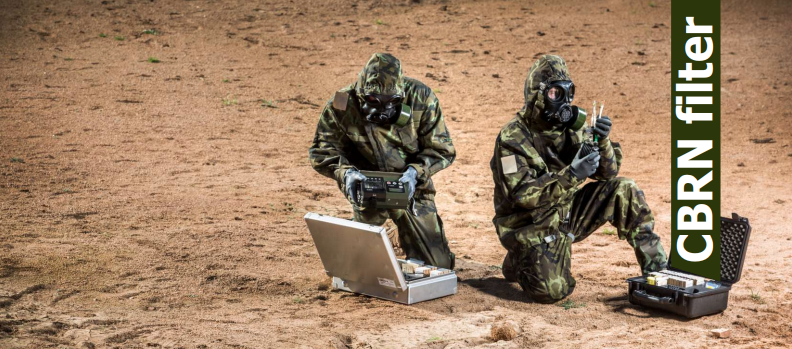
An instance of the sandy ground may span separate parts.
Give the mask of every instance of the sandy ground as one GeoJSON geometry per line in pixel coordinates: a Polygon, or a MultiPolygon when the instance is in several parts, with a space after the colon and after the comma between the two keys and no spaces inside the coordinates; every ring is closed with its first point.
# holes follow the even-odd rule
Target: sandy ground
{"type": "Polygon", "coordinates": [[[754,230],[741,282],[733,288],[727,312],[690,321],[630,305],[624,280],[639,272],[628,244],[600,231],[573,247],[573,272],[579,283],[571,299],[577,307],[535,304],[522,295],[518,286],[504,281],[498,269],[504,253],[492,228],[492,181],[488,164],[495,135],[522,105],[522,86],[528,67],[543,52],[566,57],[583,107],[602,99],[614,121],[613,139],[621,142],[626,156],[621,175],[636,179],[656,214],[658,231],[668,249],[670,216],[670,3],[666,1],[507,2],[503,1],[261,1],[82,0],[78,1],[0,1],[0,348],[276,348],[285,347],[384,348],[641,347],[690,348],[716,345],[743,348],[784,347],[792,340],[791,271],[792,149],[791,54],[792,8],[786,1],[722,2],[722,216],[736,212],[751,219],[754,230]],[[452,166],[435,177],[438,207],[458,260],[459,294],[409,307],[332,290],[301,217],[308,211],[349,218],[352,212],[333,182],[312,171],[306,157],[321,107],[335,90],[351,82],[372,52],[389,51],[401,59],[407,74],[428,83],[439,95],[459,156],[452,166]],[[496,342],[489,338],[491,325],[509,321],[519,329],[515,339],[496,342]],[[714,328],[731,328],[731,339],[716,339],[707,334],[714,328]]]}

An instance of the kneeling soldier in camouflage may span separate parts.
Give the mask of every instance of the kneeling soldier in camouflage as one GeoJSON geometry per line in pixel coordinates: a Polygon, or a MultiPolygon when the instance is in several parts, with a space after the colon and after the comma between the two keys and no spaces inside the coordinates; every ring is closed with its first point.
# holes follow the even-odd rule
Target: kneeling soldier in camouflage
{"type": "Polygon", "coordinates": [[[435,190],[430,176],[451,165],[456,155],[438,100],[431,89],[419,81],[402,75],[400,61],[391,55],[378,53],[373,55],[360,73],[356,82],[336,92],[335,97],[327,103],[320,117],[309,156],[313,168],[321,174],[335,180],[353,206],[355,221],[381,225],[390,217],[399,229],[399,241],[408,258],[420,259],[434,266],[453,269],[455,257],[450,251],[441,220],[437,213],[434,201],[435,190]],[[362,208],[356,201],[357,183],[367,178],[359,170],[403,172],[400,181],[407,186],[413,205],[410,209],[390,209],[362,208]],[[411,109],[411,114],[400,112],[411,109]]]}
{"type": "Polygon", "coordinates": [[[516,117],[503,127],[496,141],[493,157],[490,164],[495,184],[494,193],[495,216],[493,221],[502,244],[508,251],[503,263],[503,274],[508,281],[518,281],[521,286],[535,301],[549,303],[561,300],[573,292],[576,280],[571,276],[571,244],[583,240],[607,221],[618,229],[619,239],[625,239],[633,248],[643,273],[659,270],[666,266],[666,256],[658,236],[653,232],[654,218],[642,192],[633,180],[617,176],[623,153],[618,143],[612,143],[608,136],[612,123],[608,117],[599,118],[591,130],[598,138],[598,150],[586,155],[581,151],[583,142],[589,137],[580,125],[570,126],[571,104],[574,97],[574,86],[563,58],[552,55],[544,55],[532,65],[524,86],[525,105],[516,117]],[[589,177],[596,181],[578,188],[589,177]]]}

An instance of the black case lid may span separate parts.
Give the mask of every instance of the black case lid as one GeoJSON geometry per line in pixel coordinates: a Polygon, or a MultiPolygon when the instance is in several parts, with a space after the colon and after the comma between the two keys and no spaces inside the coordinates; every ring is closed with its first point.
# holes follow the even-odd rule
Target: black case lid
{"type": "MultiPolygon", "coordinates": [[[[750,234],[751,230],[749,220],[732,212],[732,219],[721,217],[720,256],[721,282],[727,286],[735,283],[740,280],[750,234]]],[[[671,258],[669,256],[668,267],[669,269],[687,273],[689,272],[679,269],[673,268],[671,258]]]]}

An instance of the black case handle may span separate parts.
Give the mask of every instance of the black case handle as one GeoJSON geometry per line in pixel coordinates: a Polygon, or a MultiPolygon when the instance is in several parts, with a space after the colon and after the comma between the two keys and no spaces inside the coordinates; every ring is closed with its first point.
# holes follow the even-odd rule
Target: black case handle
{"type": "Polygon", "coordinates": [[[648,294],[645,290],[634,290],[633,295],[639,298],[650,301],[662,304],[670,304],[675,303],[675,299],[671,297],[659,297],[652,295],[648,294]]]}

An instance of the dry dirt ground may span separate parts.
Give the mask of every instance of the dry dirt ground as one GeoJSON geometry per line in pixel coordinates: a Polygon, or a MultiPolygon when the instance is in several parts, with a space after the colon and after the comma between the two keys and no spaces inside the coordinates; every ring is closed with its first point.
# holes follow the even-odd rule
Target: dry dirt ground
{"type": "Polygon", "coordinates": [[[430,348],[501,347],[650,347],[687,348],[713,346],[752,348],[788,346],[792,337],[791,265],[792,155],[791,49],[792,6],[786,1],[722,2],[722,214],[738,213],[751,219],[754,230],[741,282],[732,291],[726,313],[688,321],[628,304],[624,279],[639,272],[629,245],[602,230],[573,247],[573,271],[579,283],[567,306],[534,304],[499,275],[503,251],[491,226],[493,188],[488,164],[495,135],[521,106],[523,80],[531,63],[542,53],[557,53],[567,58],[583,107],[602,99],[615,122],[612,137],[622,143],[627,157],[620,173],[638,181],[657,217],[657,231],[669,247],[670,201],[670,1],[509,2],[505,1],[184,1],[143,0],[1,1],[0,5],[0,347],[162,348],[419,347],[430,348]],[[452,167],[436,175],[437,201],[462,277],[458,295],[409,306],[328,290],[329,283],[301,217],[308,211],[349,218],[352,212],[333,182],[312,171],[306,157],[321,107],[337,89],[351,82],[371,53],[386,50],[401,58],[407,74],[430,84],[439,96],[459,154],[452,167]],[[514,340],[495,342],[489,338],[491,325],[509,321],[519,329],[514,340]],[[731,339],[716,339],[707,334],[714,328],[731,328],[731,339]]]}

